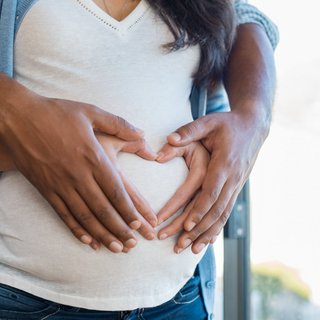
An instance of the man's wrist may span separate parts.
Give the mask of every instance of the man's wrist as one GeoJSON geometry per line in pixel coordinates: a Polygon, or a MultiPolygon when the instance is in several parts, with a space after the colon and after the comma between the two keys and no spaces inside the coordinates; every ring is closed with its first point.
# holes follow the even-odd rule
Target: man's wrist
{"type": "Polygon", "coordinates": [[[3,141],[3,138],[10,123],[14,123],[15,115],[19,114],[25,110],[23,109],[27,109],[30,104],[30,99],[32,99],[32,92],[22,85],[15,80],[10,78],[6,75],[0,72],[0,141],[3,141]]]}
{"type": "Polygon", "coordinates": [[[271,121],[272,109],[275,87],[275,72],[273,52],[267,37],[263,30],[258,25],[243,25],[238,28],[238,36],[230,56],[224,79],[225,85],[230,103],[231,110],[246,126],[246,128],[254,130],[261,135],[262,140],[266,138],[269,132],[271,121]]]}
{"type": "Polygon", "coordinates": [[[1,143],[5,130],[5,121],[7,120],[8,106],[7,99],[6,99],[8,88],[8,77],[4,73],[0,73],[0,141],[1,143]]]}
{"type": "Polygon", "coordinates": [[[236,115],[243,124],[245,128],[246,128],[250,131],[252,131],[259,135],[263,141],[266,139],[269,133],[271,124],[271,111],[267,108],[261,105],[261,101],[247,101],[249,102],[243,103],[241,107],[232,109],[231,112],[236,115]]]}

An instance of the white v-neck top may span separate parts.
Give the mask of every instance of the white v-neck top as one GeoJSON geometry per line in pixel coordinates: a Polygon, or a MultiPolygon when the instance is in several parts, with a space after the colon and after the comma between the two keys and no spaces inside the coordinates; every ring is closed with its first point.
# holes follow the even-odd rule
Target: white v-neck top
{"type": "MultiPolygon", "coordinates": [[[[171,53],[165,51],[161,46],[172,41],[173,37],[168,28],[156,15],[146,1],[142,0],[132,13],[121,22],[112,18],[90,0],[38,0],[27,14],[18,32],[15,47],[15,64],[14,75],[17,80],[32,90],[44,96],[74,100],[94,104],[105,110],[123,117],[145,131],[147,141],[156,152],[165,143],[167,135],[182,125],[192,121],[189,97],[192,84],[192,75],[198,66],[200,54],[198,46],[171,53]]],[[[174,253],[175,237],[162,241],[157,240],[147,241],[138,234],[138,245],[128,254],[114,254],[104,248],[96,252],[76,239],[36,189],[19,172],[8,172],[3,174],[0,180],[0,283],[4,283],[58,303],[98,310],[128,310],[159,305],[172,298],[193,274],[203,254],[195,255],[189,249],[179,255],[174,253]]],[[[188,170],[182,157],[165,164],[147,161],[135,155],[123,153],[118,158],[124,173],[137,187],[157,212],[185,180],[188,170]]]]}

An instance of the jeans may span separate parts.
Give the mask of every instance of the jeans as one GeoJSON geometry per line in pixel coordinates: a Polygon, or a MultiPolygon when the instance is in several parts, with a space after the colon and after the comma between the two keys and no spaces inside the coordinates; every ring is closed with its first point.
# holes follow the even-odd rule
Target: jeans
{"type": "Polygon", "coordinates": [[[199,275],[195,274],[177,294],[170,300],[159,306],[148,308],[144,308],[128,311],[97,311],[68,306],[49,301],[22,291],[15,288],[0,284],[0,320],[42,320],[46,319],[53,320],[84,320],[88,319],[101,320],[178,320],[203,320],[207,319],[207,315],[201,294],[199,275]]]}

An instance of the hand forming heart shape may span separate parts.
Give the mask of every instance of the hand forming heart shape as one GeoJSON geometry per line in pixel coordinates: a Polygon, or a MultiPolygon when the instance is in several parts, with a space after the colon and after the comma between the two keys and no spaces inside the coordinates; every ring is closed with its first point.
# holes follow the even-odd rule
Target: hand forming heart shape
{"type": "MultiPolygon", "coordinates": [[[[170,161],[176,157],[183,157],[189,170],[189,174],[184,182],[158,213],[158,225],[165,221],[172,216],[179,210],[187,205],[193,199],[200,188],[205,177],[210,156],[207,151],[200,142],[193,142],[186,146],[181,147],[177,147],[167,144],[164,145],[158,153],[155,153],[143,139],[134,141],[125,141],[113,136],[102,134],[97,134],[96,137],[100,143],[118,171],[123,181],[125,187],[136,208],[145,219],[138,231],[144,236],[151,232],[149,223],[154,226],[155,216],[151,207],[139,191],[122,173],[117,160],[117,156],[119,152],[133,153],[144,159],[161,163],[165,163],[170,161]]],[[[158,236],[161,241],[181,229],[184,221],[187,215],[185,210],[184,214],[177,217],[167,226],[159,232],[158,236]]],[[[128,252],[130,248],[124,248],[124,252],[128,252]]]]}

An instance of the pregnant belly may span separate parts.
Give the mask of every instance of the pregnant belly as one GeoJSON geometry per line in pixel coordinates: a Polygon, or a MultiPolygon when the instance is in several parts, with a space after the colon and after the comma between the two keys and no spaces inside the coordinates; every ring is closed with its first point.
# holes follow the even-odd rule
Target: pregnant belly
{"type": "MultiPolygon", "coordinates": [[[[138,235],[138,246],[128,254],[114,254],[103,248],[96,252],[81,243],[75,238],[49,205],[36,190],[19,172],[7,172],[0,178],[0,262],[11,268],[25,272],[39,281],[43,281],[50,284],[57,283],[65,287],[65,294],[72,294],[76,287],[78,294],[82,289],[84,295],[92,294],[103,297],[107,292],[115,297],[123,295],[126,287],[134,284],[137,294],[154,294],[162,289],[172,288],[172,284],[179,279],[180,286],[191,276],[202,255],[194,255],[189,249],[180,255],[174,254],[173,249],[176,240],[175,236],[163,241],[156,240],[148,241],[138,235]],[[163,280],[158,288],[150,288],[147,284],[155,278],[163,280]],[[106,289],[97,292],[96,288],[101,286],[106,289]],[[123,285],[119,286],[119,280],[123,285]]],[[[125,174],[137,187],[149,202],[153,208],[157,212],[174,193],[187,176],[188,170],[183,158],[177,158],[165,164],[160,164],[142,159],[133,154],[119,154],[119,160],[120,166],[125,174]]]]}

